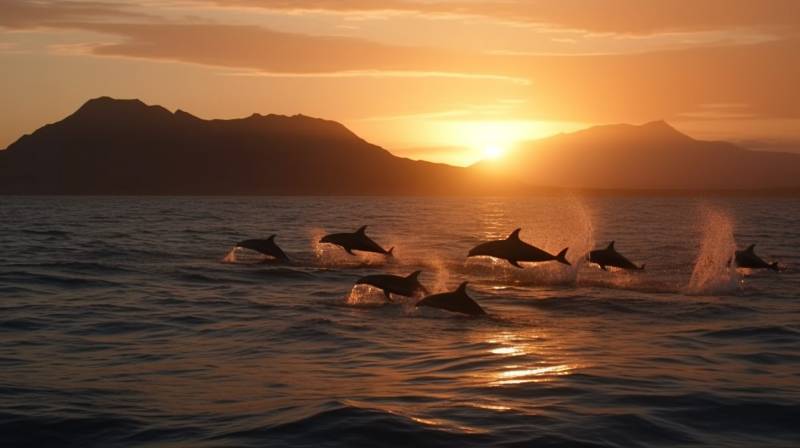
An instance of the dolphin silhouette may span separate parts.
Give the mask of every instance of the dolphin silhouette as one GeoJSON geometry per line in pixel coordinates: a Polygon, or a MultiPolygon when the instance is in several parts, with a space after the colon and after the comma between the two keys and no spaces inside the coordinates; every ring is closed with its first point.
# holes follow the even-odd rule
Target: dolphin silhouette
{"type": "Polygon", "coordinates": [[[472,316],[479,316],[487,314],[474,300],[467,295],[466,290],[467,282],[462,282],[456,290],[450,292],[428,295],[416,303],[416,307],[424,306],[434,308],[444,309],[448,311],[466,314],[472,316]]]}
{"type": "Polygon", "coordinates": [[[289,258],[275,242],[276,235],[272,234],[268,239],[250,239],[241,241],[236,243],[235,247],[240,247],[253,250],[281,261],[288,262],[289,258]]]}
{"type": "Polygon", "coordinates": [[[480,244],[469,251],[468,257],[479,256],[488,256],[506,260],[512,265],[518,268],[523,268],[517,263],[522,262],[542,262],[554,260],[569,266],[570,264],[565,257],[568,248],[564,249],[556,255],[552,255],[547,252],[520,240],[519,234],[522,229],[518,228],[511,233],[506,239],[490,241],[480,244]]]}
{"type": "Polygon", "coordinates": [[[744,250],[738,251],[735,252],[735,261],[737,267],[753,269],[770,269],[778,272],[780,269],[777,262],[769,263],[765,262],[762,258],[755,254],[754,250],[755,244],[752,244],[744,250]]]}
{"type": "Polygon", "coordinates": [[[412,297],[419,295],[425,295],[429,294],[428,290],[419,282],[418,277],[421,271],[416,271],[406,276],[388,275],[384,274],[370,275],[363,277],[356,281],[356,284],[366,284],[382,290],[387,299],[391,300],[390,293],[403,296],[412,297]]]}
{"type": "Polygon", "coordinates": [[[352,233],[340,233],[325,235],[320,241],[320,243],[327,243],[341,246],[349,255],[354,255],[353,250],[383,254],[389,256],[393,256],[393,251],[394,247],[390,248],[388,251],[384,249],[365,234],[367,226],[363,225],[356,231],[352,233]]]}
{"type": "Polygon", "coordinates": [[[589,255],[589,261],[598,264],[603,270],[607,270],[606,267],[610,266],[628,270],[643,270],[646,265],[637,266],[624,256],[615,250],[614,246],[615,242],[611,241],[605,249],[592,250],[589,255]]]}

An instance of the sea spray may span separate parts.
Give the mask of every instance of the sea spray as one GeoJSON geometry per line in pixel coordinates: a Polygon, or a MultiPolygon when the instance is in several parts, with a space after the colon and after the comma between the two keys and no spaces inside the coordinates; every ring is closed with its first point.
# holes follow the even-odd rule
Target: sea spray
{"type": "Polygon", "coordinates": [[[731,217],[725,212],[715,209],[708,209],[703,211],[702,221],[702,238],[699,251],[689,283],[686,289],[686,293],[699,295],[731,292],[737,289],[739,284],[739,277],[732,263],[736,248],[733,232],[734,227],[731,217]]]}
{"type": "Polygon", "coordinates": [[[565,247],[569,248],[566,257],[572,266],[567,266],[554,262],[546,265],[544,272],[548,274],[553,283],[560,283],[573,284],[577,282],[580,270],[586,262],[586,256],[594,247],[594,230],[590,210],[578,196],[571,196],[562,203],[564,208],[561,213],[562,219],[551,222],[548,234],[549,238],[545,243],[554,248],[555,253],[565,247]]]}
{"type": "Polygon", "coordinates": [[[368,285],[360,284],[355,284],[344,300],[346,304],[352,306],[379,306],[384,304],[388,301],[381,291],[368,285]]]}
{"type": "Polygon", "coordinates": [[[234,245],[223,258],[222,261],[224,263],[236,263],[237,261],[237,257],[238,247],[234,245]]]}

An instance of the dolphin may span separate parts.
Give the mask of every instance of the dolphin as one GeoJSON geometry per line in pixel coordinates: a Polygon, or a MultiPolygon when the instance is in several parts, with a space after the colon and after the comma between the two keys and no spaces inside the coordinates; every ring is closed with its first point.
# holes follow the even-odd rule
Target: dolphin
{"type": "Polygon", "coordinates": [[[479,316],[487,314],[474,300],[467,295],[466,290],[467,282],[462,282],[456,290],[450,292],[428,295],[416,303],[416,307],[424,306],[434,308],[444,309],[448,311],[466,314],[472,316],[479,316]]]}
{"type": "Polygon", "coordinates": [[[738,251],[735,252],[735,261],[737,267],[753,269],[770,269],[778,272],[780,269],[777,262],[769,263],[765,262],[762,258],[755,254],[754,250],[755,244],[752,244],[744,250],[738,251]]]}
{"type": "Polygon", "coordinates": [[[256,251],[284,262],[288,262],[289,258],[274,241],[276,236],[274,234],[266,239],[250,239],[241,241],[236,243],[235,247],[240,247],[256,251]]]}
{"type": "Polygon", "coordinates": [[[387,299],[391,300],[390,293],[403,296],[412,297],[419,295],[425,295],[429,294],[428,290],[419,282],[418,277],[421,271],[416,271],[406,276],[389,275],[383,274],[365,276],[356,281],[356,284],[366,284],[382,290],[387,299]]]}
{"type": "Polygon", "coordinates": [[[320,243],[327,243],[341,246],[349,255],[356,255],[352,252],[355,250],[366,252],[370,252],[392,256],[394,247],[390,248],[388,251],[384,249],[365,234],[367,226],[363,225],[356,231],[352,233],[340,233],[325,235],[320,241],[320,243]]]}
{"type": "Polygon", "coordinates": [[[611,241],[609,245],[604,249],[592,250],[589,255],[589,261],[598,264],[603,270],[607,270],[605,266],[610,266],[628,270],[642,270],[646,267],[643,265],[637,266],[624,256],[615,250],[614,246],[615,242],[611,241]]]}
{"type": "Polygon", "coordinates": [[[480,244],[469,251],[468,257],[479,256],[488,256],[503,259],[507,261],[512,265],[518,268],[523,268],[517,263],[522,262],[542,262],[554,260],[569,266],[570,264],[565,257],[568,248],[564,249],[555,256],[520,240],[519,234],[522,229],[518,228],[511,233],[506,239],[491,241],[480,244]]]}

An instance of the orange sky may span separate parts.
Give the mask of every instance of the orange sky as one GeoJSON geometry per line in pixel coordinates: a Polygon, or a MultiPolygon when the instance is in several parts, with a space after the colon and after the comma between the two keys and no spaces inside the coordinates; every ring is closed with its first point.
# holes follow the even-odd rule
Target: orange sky
{"type": "Polygon", "coordinates": [[[0,148],[43,124],[62,118],[89,98],[106,95],[184,109],[205,118],[233,118],[258,113],[306,114],[340,121],[365,138],[399,155],[465,165],[513,146],[516,142],[601,123],[667,120],[694,137],[740,141],[753,148],[800,151],[800,0],[498,0],[481,2],[466,0],[279,0],[65,1],[1,0],[0,5],[0,148]]]}

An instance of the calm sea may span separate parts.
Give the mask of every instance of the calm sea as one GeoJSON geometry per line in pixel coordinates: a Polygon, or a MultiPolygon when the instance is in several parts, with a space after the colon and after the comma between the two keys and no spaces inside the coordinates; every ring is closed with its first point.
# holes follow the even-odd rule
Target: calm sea
{"type": "Polygon", "coordinates": [[[800,436],[800,200],[764,198],[602,198],[550,197],[522,199],[452,198],[0,198],[0,446],[16,446],[305,446],[309,447],[412,446],[504,447],[525,446],[645,447],[705,446],[798,447],[800,436]],[[427,288],[441,292],[469,279],[469,294],[489,312],[489,318],[470,318],[430,309],[416,310],[411,302],[386,303],[380,292],[351,286],[362,275],[385,272],[406,274],[421,268],[427,288]],[[469,248],[481,241],[504,236],[522,226],[521,238],[553,253],[567,246],[573,269],[554,263],[525,266],[524,271],[492,260],[464,259],[469,248]],[[314,244],[326,232],[350,231],[368,223],[368,234],[385,247],[396,246],[394,259],[345,255],[342,251],[314,244]],[[642,273],[604,272],[583,262],[587,251],[612,241],[629,258],[648,267],[642,273]],[[229,251],[237,240],[272,235],[294,261],[289,267],[263,264],[256,255],[229,251]],[[760,255],[788,266],[785,272],[731,272],[726,265],[733,250],[754,243],[760,255]]]}

